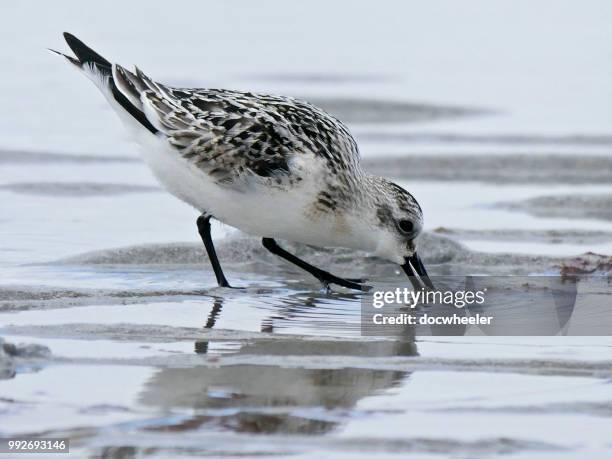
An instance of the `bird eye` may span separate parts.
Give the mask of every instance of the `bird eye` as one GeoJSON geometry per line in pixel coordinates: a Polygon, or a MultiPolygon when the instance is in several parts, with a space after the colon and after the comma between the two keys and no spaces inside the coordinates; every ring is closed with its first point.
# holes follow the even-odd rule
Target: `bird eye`
{"type": "Polygon", "coordinates": [[[414,229],[414,224],[409,220],[400,220],[398,223],[399,228],[402,232],[407,233],[411,233],[414,229]]]}

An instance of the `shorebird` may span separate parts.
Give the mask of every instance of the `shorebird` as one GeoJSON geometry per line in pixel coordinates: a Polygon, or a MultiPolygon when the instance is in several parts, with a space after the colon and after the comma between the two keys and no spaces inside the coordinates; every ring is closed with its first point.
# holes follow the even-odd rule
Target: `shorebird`
{"type": "Polygon", "coordinates": [[[247,233],[261,237],[264,248],[314,275],[327,289],[331,283],[352,289],[367,290],[364,280],[341,278],[310,264],[280,247],[275,239],[283,239],[321,247],[343,247],[365,250],[400,265],[416,288],[434,288],[416,249],[416,240],[423,227],[422,209],[411,194],[391,181],[368,174],[362,169],[357,144],[345,126],[334,117],[307,102],[288,97],[220,89],[177,88],[154,81],[137,68],[131,71],[106,59],[69,33],[64,33],[64,38],[76,57],[50,50],[63,56],[95,83],[142,147],[143,158],[161,183],[169,192],[201,212],[197,225],[219,286],[230,287],[217,257],[211,236],[210,222],[211,217],[247,233]]]}

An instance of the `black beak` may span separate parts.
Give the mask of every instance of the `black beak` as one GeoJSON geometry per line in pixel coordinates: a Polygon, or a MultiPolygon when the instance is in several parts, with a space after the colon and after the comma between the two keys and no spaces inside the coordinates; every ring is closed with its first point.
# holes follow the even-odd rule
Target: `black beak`
{"type": "Polygon", "coordinates": [[[401,266],[412,284],[415,290],[425,287],[426,289],[435,290],[435,288],[429,277],[425,268],[418,254],[416,252],[410,257],[405,257],[405,263],[401,266]]]}

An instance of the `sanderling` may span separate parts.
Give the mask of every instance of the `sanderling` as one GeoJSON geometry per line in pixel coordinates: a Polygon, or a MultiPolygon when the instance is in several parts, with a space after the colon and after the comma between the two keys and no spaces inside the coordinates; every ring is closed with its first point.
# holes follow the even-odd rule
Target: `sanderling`
{"type": "Polygon", "coordinates": [[[313,266],[281,248],[274,239],[279,238],[321,247],[343,247],[366,250],[400,265],[409,277],[415,288],[434,288],[417,253],[415,241],[423,227],[422,210],[412,195],[399,186],[383,178],[367,174],[361,167],[357,144],[345,126],[332,116],[307,102],[287,97],[219,89],[177,88],[155,82],[136,67],[133,72],[108,61],[72,35],[65,32],[64,36],[76,58],[58,52],[86,74],[99,88],[142,146],[144,158],[158,179],[169,192],[201,212],[197,225],[215,274],[219,286],[229,287],[216,254],[210,232],[210,218],[215,219],[253,235],[260,236],[266,249],[312,274],[327,287],[331,284],[362,290],[367,288],[362,279],[345,279],[313,266]]]}

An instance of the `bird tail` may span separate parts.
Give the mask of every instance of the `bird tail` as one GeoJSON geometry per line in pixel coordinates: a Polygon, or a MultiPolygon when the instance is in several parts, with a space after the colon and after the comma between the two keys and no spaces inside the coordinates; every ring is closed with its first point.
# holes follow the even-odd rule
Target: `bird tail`
{"type": "Polygon", "coordinates": [[[104,94],[110,102],[115,102],[132,117],[151,132],[155,134],[159,131],[153,126],[144,113],[139,98],[133,93],[128,92],[124,93],[118,88],[113,74],[113,70],[119,68],[123,73],[127,71],[112,63],[90,48],[72,34],[64,32],[64,37],[67,43],[74,53],[76,58],[67,55],[56,50],[50,49],[53,52],[64,57],[73,65],[80,69],[104,94]]]}

